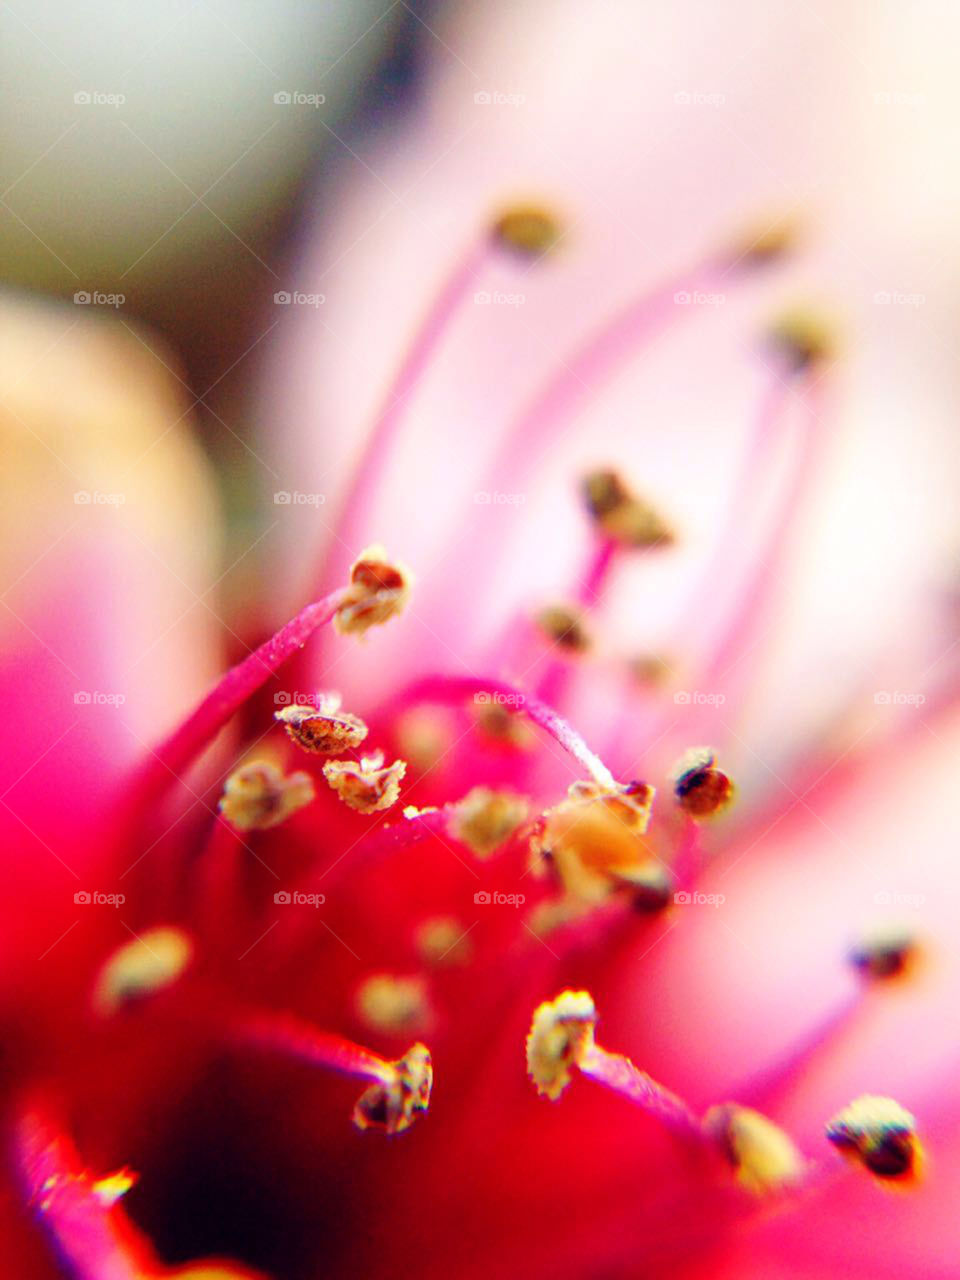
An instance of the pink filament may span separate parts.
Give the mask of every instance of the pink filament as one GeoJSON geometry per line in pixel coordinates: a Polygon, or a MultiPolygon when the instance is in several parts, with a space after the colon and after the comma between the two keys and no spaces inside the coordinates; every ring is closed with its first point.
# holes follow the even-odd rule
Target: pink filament
{"type": "Polygon", "coordinates": [[[673,1132],[686,1138],[700,1138],[701,1126],[695,1114],[681,1098],[664,1088],[622,1055],[612,1054],[594,1044],[585,1051],[578,1063],[580,1071],[598,1081],[640,1107],[660,1121],[673,1132]]]}
{"type": "Polygon", "coordinates": [[[301,647],[317,628],[329,622],[337,612],[344,592],[339,590],[307,606],[269,639],[228,672],[180,726],[151,753],[134,782],[135,799],[140,806],[152,801],[189,766],[243,704],[262,687],[274,672],[301,647]]]}
{"type": "Polygon", "coordinates": [[[456,265],[430,306],[392,380],[347,488],[346,496],[334,532],[334,539],[322,563],[319,581],[328,580],[330,571],[342,549],[352,556],[362,535],[366,514],[381,481],[398,428],[413,396],[458,311],[475,286],[478,275],[492,250],[490,237],[485,236],[481,243],[472,245],[456,265]]]}
{"type": "Polygon", "coordinates": [[[148,1251],[126,1220],[122,1210],[104,1205],[93,1191],[93,1184],[72,1144],[41,1108],[31,1108],[20,1117],[15,1136],[15,1157],[31,1203],[52,1234],[59,1254],[76,1280],[142,1280],[143,1276],[157,1274],[149,1264],[148,1251]]]}
{"type": "Polygon", "coordinates": [[[542,729],[583,767],[594,781],[605,787],[615,787],[615,780],[609,770],[572,727],[548,705],[537,698],[520,692],[506,682],[473,677],[431,676],[415,683],[406,690],[402,699],[404,703],[424,701],[459,702],[472,697],[478,705],[488,705],[495,702],[523,714],[542,729]]]}
{"type": "Polygon", "coordinates": [[[320,1031],[290,1015],[257,1012],[242,1017],[234,1024],[231,1037],[238,1044],[274,1053],[312,1065],[322,1067],[350,1076],[378,1082],[391,1082],[395,1073],[392,1065],[366,1048],[336,1035],[320,1031]]]}

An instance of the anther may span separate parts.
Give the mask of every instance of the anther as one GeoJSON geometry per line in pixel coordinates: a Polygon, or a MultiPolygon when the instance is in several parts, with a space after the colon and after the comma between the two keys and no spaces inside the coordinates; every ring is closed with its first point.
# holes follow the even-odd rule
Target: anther
{"type": "Polygon", "coordinates": [[[370,1086],[357,1102],[353,1115],[354,1124],[361,1129],[379,1129],[391,1135],[406,1131],[429,1106],[433,1077],[431,1055],[426,1046],[418,1042],[400,1059],[391,1065],[391,1076],[370,1086]]]}
{"type": "Polygon", "coordinates": [[[414,578],[407,568],[398,562],[391,561],[382,546],[375,544],[365,549],[351,567],[349,584],[344,592],[333,620],[334,628],[341,634],[363,634],[372,626],[383,624],[403,609],[408,599],[414,578]]]}
{"type": "Polygon", "coordinates": [[[816,311],[799,308],[785,313],[771,326],[769,333],[770,340],[789,360],[798,371],[832,359],[836,352],[836,338],[832,327],[816,311]]]}
{"type": "Polygon", "coordinates": [[[897,927],[887,926],[872,931],[861,938],[850,951],[850,961],[859,971],[872,978],[887,978],[899,975],[907,970],[916,957],[917,951],[916,941],[908,930],[897,927]]]}
{"type": "Polygon", "coordinates": [[[474,788],[454,806],[449,828],[451,835],[469,848],[477,857],[488,858],[507,843],[527,818],[529,807],[527,799],[512,792],[479,786],[474,788]]]}
{"type": "Polygon", "coordinates": [[[683,1100],[659,1084],[624,1056],[610,1053],[595,1042],[597,1014],[592,998],[586,991],[568,991],[536,1008],[526,1045],[528,1071],[539,1092],[552,1100],[558,1099],[570,1082],[573,1068],[616,1092],[657,1119],[672,1131],[687,1138],[700,1139],[702,1135],[697,1119],[683,1100]]]}
{"type": "Polygon", "coordinates": [[[94,1007],[102,1014],[109,1015],[133,1001],[153,994],[170,986],[180,978],[192,960],[193,946],[187,934],[175,927],[159,926],[144,931],[120,947],[101,969],[93,994],[94,1007]]]}
{"type": "Polygon", "coordinates": [[[360,761],[329,761],[323,767],[324,776],[343,802],[358,812],[369,814],[390,808],[399,799],[400,785],[406,771],[405,761],[397,760],[385,767],[381,751],[369,756],[362,757],[360,761]]]}
{"type": "Polygon", "coordinates": [[[306,772],[296,771],[286,775],[272,761],[262,760],[243,764],[228,777],[218,807],[223,816],[235,827],[241,830],[267,829],[277,825],[312,801],[315,795],[313,781],[306,772]]]}
{"type": "Polygon", "coordinates": [[[317,706],[298,704],[287,706],[274,713],[276,720],[283,724],[290,738],[307,752],[323,755],[334,755],[357,748],[367,737],[368,727],[358,716],[339,710],[339,699],[320,699],[317,706]]]}
{"type": "Polygon", "coordinates": [[[751,1108],[732,1103],[726,1103],[711,1108],[703,1118],[703,1133],[715,1143],[734,1171],[739,1184],[755,1195],[775,1192],[801,1180],[805,1171],[805,1162],[789,1136],[769,1119],[751,1108]]]}
{"type": "Polygon", "coordinates": [[[433,1021],[425,980],[417,976],[404,977],[383,973],[370,976],[359,987],[356,998],[357,1012],[366,1025],[372,1029],[390,1034],[405,1035],[427,1030],[433,1021]]]}
{"type": "Polygon", "coordinates": [[[635,548],[667,547],[673,544],[675,535],[656,510],[645,500],[632,493],[617,472],[610,470],[598,470],[587,475],[582,482],[583,495],[589,513],[602,533],[624,546],[635,548]]]}
{"type": "Polygon", "coordinates": [[[729,776],[716,766],[716,754],[710,747],[690,748],[676,765],[673,772],[674,794],[678,806],[689,816],[697,819],[710,817],[723,811],[732,801],[735,791],[734,785],[729,776]]]}
{"type": "Polygon", "coordinates": [[[583,902],[600,902],[616,889],[633,883],[633,879],[649,865],[651,858],[642,840],[650,820],[654,791],[650,785],[639,781],[607,788],[592,782],[576,782],[569,788],[567,798],[542,815],[530,843],[531,869],[542,874],[546,867],[558,876],[567,894],[583,902]]]}
{"type": "Polygon", "coordinates": [[[540,610],[535,617],[536,624],[546,637],[557,649],[566,654],[577,655],[587,652],[591,646],[591,639],[583,618],[579,611],[565,605],[551,605],[540,610]]]}
{"type": "Polygon", "coordinates": [[[423,922],[416,930],[415,941],[418,953],[425,963],[436,968],[466,964],[472,956],[472,943],[469,937],[469,928],[453,917],[436,917],[423,922]]]}
{"type": "Polygon", "coordinates": [[[915,1118],[890,1097],[863,1095],[831,1119],[826,1128],[826,1136],[841,1152],[857,1160],[878,1177],[886,1179],[907,1179],[918,1173],[923,1151],[917,1137],[915,1118]]]}
{"type": "Polygon", "coordinates": [[[508,250],[521,256],[535,259],[541,257],[552,249],[560,238],[561,230],[557,220],[543,207],[532,204],[519,204],[504,211],[493,224],[492,233],[495,242],[508,250]]]}

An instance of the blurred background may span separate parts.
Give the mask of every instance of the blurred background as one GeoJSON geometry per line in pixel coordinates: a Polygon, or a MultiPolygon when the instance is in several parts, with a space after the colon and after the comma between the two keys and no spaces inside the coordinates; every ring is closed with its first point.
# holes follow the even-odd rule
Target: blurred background
{"type": "Polygon", "coordinates": [[[324,174],[335,174],[358,130],[375,131],[403,114],[415,89],[426,3],[345,2],[202,0],[128,4],[121,1],[14,3],[0,9],[0,275],[4,287],[59,299],[160,338],[193,403],[193,420],[203,445],[231,483],[222,487],[236,519],[249,495],[243,479],[249,456],[240,441],[251,438],[250,387],[259,367],[256,349],[272,322],[273,292],[283,290],[292,241],[309,197],[312,216],[323,218],[324,174]]]}

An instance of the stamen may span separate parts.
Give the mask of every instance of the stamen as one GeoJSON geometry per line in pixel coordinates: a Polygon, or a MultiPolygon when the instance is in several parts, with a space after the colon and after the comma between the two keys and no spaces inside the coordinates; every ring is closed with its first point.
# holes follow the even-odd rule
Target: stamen
{"type": "Polygon", "coordinates": [[[611,470],[602,470],[588,474],[583,481],[584,498],[589,513],[601,531],[610,539],[626,547],[649,549],[656,546],[668,547],[674,542],[674,536],[670,528],[650,504],[632,493],[617,473],[611,470]]]}
{"type": "Polygon", "coordinates": [[[536,259],[541,257],[552,249],[560,238],[561,232],[559,224],[550,212],[539,206],[531,204],[521,204],[506,210],[495,222],[493,228],[493,239],[498,245],[524,257],[536,259]]]}
{"type": "Polygon", "coordinates": [[[361,985],[357,993],[357,1012],[368,1028],[394,1035],[414,1034],[428,1029],[434,1021],[425,981],[419,976],[404,977],[383,973],[369,976],[361,985]]]}
{"type": "Polygon", "coordinates": [[[156,926],[132,938],[113,953],[101,970],[94,988],[93,1003],[96,1010],[107,1017],[132,1002],[154,994],[174,984],[186,970],[193,956],[193,944],[188,935],[181,930],[170,926],[156,926]]]}
{"type": "Polygon", "coordinates": [[[351,567],[349,585],[334,616],[334,629],[341,634],[364,634],[371,626],[380,625],[402,611],[408,600],[414,577],[402,563],[390,561],[383,547],[376,543],[365,549],[351,567]]]}
{"type": "Polygon", "coordinates": [[[753,228],[734,242],[731,254],[734,264],[756,265],[760,266],[776,261],[795,249],[800,233],[799,225],[795,219],[786,217],[773,224],[753,228]]]}
{"type": "Polygon", "coordinates": [[[341,547],[354,547],[362,534],[367,510],[377,493],[396,434],[406,410],[433,358],[462,306],[472,298],[480,273],[492,254],[490,236],[485,233],[480,241],[470,246],[445,281],[416,332],[388,388],[346,490],[346,495],[331,543],[322,560],[318,581],[328,577],[341,547]]]}
{"type": "Polygon", "coordinates": [[[608,789],[617,788],[613,776],[600,759],[593,753],[575,730],[549,706],[533,696],[525,694],[503,681],[451,676],[432,676],[417,682],[408,688],[403,696],[404,703],[425,700],[456,702],[473,697],[475,705],[501,705],[513,714],[520,712],[546,732],[586,770],[597,784],[608,789]]]}
{"type": "Polygon", "coordinates": [[[286,775],[272,761],[262,760],[248,763],[235,770],[228,778],[218,806],[220,811],[233,826],[241,830],[268,829],[277,825],[312,801],[315,795],[312,777],[304,772],[296,771],[286,775]]]}
{"type": "Polygon", "coordinates": [[[300,704],[294,704],[274,713],[275,719],[282,723],[289,737],[303,749],[311,754],[334,755],[357,748],[367,737],[368,728],[364,721],[351,713],[338,710],[335,706],[325,704],[322,700],[317,707],[300,704]]]}
{"type": "Polygon", "coordinates": [[[535,618],[536,624],[554,647],[567,654],[579,655],[588,651],[591,641],[581,613],[573,608],[563,605],[552,605],[544,608],[538,612],[535,618]]]}
{"type": "Polygon", "coordinates": [[[592,997],[585,991],[577,992],[566,990],[552,1001],[541,1004],[534,1012],[531,1028],[526,1041],[527,1069],[540,1094],[554,1101],[558,1099],[572,1079],[572,1066],[578,1065],[588,1045],[592,1044],[597,1017],[592,997]]]}
{"type": "Polygon", "coordinates": [[[543,814],[530,841],[531,869],[541,874],[546,866],[558,876],[567,895],[582,902],[600,902],[620,888],[642,889],[651,858],[642,838],[649,823],[655,790],[646,783],[638,782],[607,788],[583,782],[570,786],[567,798],[543,814]]]}
{"type": "Polygon", "coordinates": [[[472,942],[468,936],[469,927],[453,917],[438,917],[423,922],[417,930],[415,940],[418,952],[424,961],[432,967],[445,967],[468,963],[472,955],[472,942]]]}
{"type": "Polygon", "coordinates": [[[471,708],[480,734],[492,744],[509,750],[528,751],[536,745],[536,739],[529,724],[500,704],[496,703],[480,703],[471,708]]]}
{"type": "Polygon", "coordinates": [[[772,326],[770,332],[771,341],[791,362],[797,369],[806,369],[812,366],[835,358],[837,345],[833,327],[825,318],[813,310],[797,308],[782,315],[772,326]]]}
{"type": "Polygon", "coordinates": [[[672,1131],[688,1138],[700,1138],[699,1122],[688,1106],[621,1055],[610,1054],[596,1043],[594,1035],[597,1017],[593,999],[587,992],[566,990],[553,1000],[540,1005],[535,1012],[526,1045],[528,1071],[540,1093],[555,1101],[570,1083],[573,1067],[624,1096],[660,1120],[672,1131]]]}
{"type": "Polygon", "coordinates": [[[302,647],[317,628],[333,620],[342,606],[345,592],[341,589],[306,607],[273,636],[228,672],[176,731],[153,751],[137,778],[129,803],[131,812],[136,813],[184,771],[248,699],[259,690],[279,667],[302,647]]]}
{"type": "Polygon", "coordinates": [[[829,1121],[826,1130],[827,1139],[846,1155],[858,1161],[879,1178],[908,1180],[918,1175],[922,1161],[922,1148],[916,1133],[916,1119],[890,1097],[863,1095],[829,1121]]]}
{"type": "Polygon", "coordinates": [[[526,798],[508,791],[499,791],[481,786],[474,788],[454,806],[449,828],[452,835],[471,850],[479,858],[488,858],[507,843],[526,819],[529,811],[529,803],[526,798]]]}
{"type": "Polygon", "coordinates": [[[394,1062],[387,1061],[361,1046],[335,1035],[322,1032],[290,1016],[261,1014],[249,1016],[235,1026],[234,1039],[241,1044],[272,1052],[373,1082],[355,1105],[353,1122],[360,1129],[377,1128],[391,1135],[409,1128],[420,1114],[428,1109],[433,1077],[430,1051],[421,1043],[414,1044],[403,1057],[394,1062]]]}
{"type": "Polygon", "coordinates": [[[704,1116],[703,1129],[706,1136],[714,1141],[735,1171],[737,1180],[745,1189],[756,1196],[782,1190],[802,1180],[806,1172],[806,1163],[788,1135],[765,1116],[751,1108],[732,1103],[712,1107],[704,1116]]]}
{"type": "Polygon", "coordinates": [[[406,771],[406,763],[399,759],[384,768],[382,752],[378,752],[359,761],[330,761],[323,766],[324,776],[343,802],[360,813],[368,814],[390,808],[399,799],[400,785],[406,771]]]}
{"type": "Polygon", "coordinates": [[[675,767],[673,773],[675,798],[679,807],[692,818],[700,819],[714,816],[724,810],[732,801],[735,791],[734,785],[729,777],[716,766],[716,753],[710,747],[690,748],[675,767]]]}
{"type": "Polygon", "coordinates": [[[897,976],[905,972],[917,957],[917,944],[911,933],[905,929],[893,926],[884,926],[872,931],[861,938],[851,951],[850,960],[856,968],[869,977],[882,979],[897,976]]]}
{"type": "Polygon", "coordinates": [[[137,1280],[141,1277],[159,1274],[156,1261],[145,1239],[132,1226],[117,1203],[123,1178],[133,1179],[126,1171],[99,1180],[87,1170],[72,1142],[54,1121],[45,1106],[32,1106],[22,1113],[14,1130],[14,1152],[19,1172],[32,1206],[55,1243],[62,1266],[79,1280],[137,1280]],[[115,1177],[117,1181],[113,1198],[105,1188],[115,1177]]]}

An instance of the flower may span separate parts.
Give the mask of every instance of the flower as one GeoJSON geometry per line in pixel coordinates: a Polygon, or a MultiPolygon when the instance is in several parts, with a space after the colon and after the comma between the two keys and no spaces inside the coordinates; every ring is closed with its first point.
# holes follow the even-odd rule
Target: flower
{"type": "MultiPolygon", "coordinates": [[[[56,661],[40,652],[27,689],[56,772],[17,779],[16,817],[46,834],[16,848],[67,859],[80,849],[93,891],[79,891],[67,930],[7,1000],[5,1137],[11,1168],[4,1222],[23,1275],[53,1274],[53,1255],[78,1277],[407,1274],[511,1275],[931,1275],[944,1254],[955,1186],[953,1066],[939,1019],[954,1005],[959,974],[952,934],[953,681],[914,690],[913,700],[817,696],[813,727],[764,736],[745,712],[804,514],[824,470],[822,444],[835,423],[835,350],[806,314],[767,328],[753,428],[727,508],[687,567],[685,596],[667,617],[667,644],[643,653],[611,617],[618,603],[635,621],[684,552],[684,511],[617,456],[573,466],[555,483],[587,500],[556,523],[512,500],[552,489],[558,432],[612,371],[682,322],[676,294],[754,288],[775,263],[762,253],[711,247],[678,288],[645,282],[633,302],[556,366],[502,445],[488,486],[456,458],[482,529],[478,545],[448,537],[413,577],[394,557],[413,523],[379,507],[377,483],[416,418],[411,403],[444,355],[444,336],[470,298],[477,258],[452,268],[388,391],[320,569],[318,596],[239,662],[127,773],[114,769],[95,807],[59,750],[43,680],[56,661]],[[890,963],[890,949],[851,935],[860,916],[894,904],[916,914],[916,965],[890,963]],[[536,626],[548,592],[574,597],[596,643],[564,645],[568,629],[536,626]],[[587,555],[579,576],[562,551],[577,542],[587,555]],[[744,528],[773,493],[761,533],[744,528]],[[861,1219],[882,1214],[885,1230],[864,1236],[861,1219]],[[46,825],[52,778],[61,824],[46,825]],[[390,551],[365,540],[384,522],[390,551]],[[777,482],[785,434],[793,467],[777,482]]],[[[482,260],[498,273],[529,269],[531,295],[563,240],[564,220],[530,204],[497,212],[480,237],[482,260]]],[[[403,471],[390,501],[449,512],[451,496],[424,463],[403,471]]],[[[692,459],[668,438],[657,446],[683,480],[692,459]]],[[[70,918],[46,872],[38,873],[37,897],[70,918]]]]}

